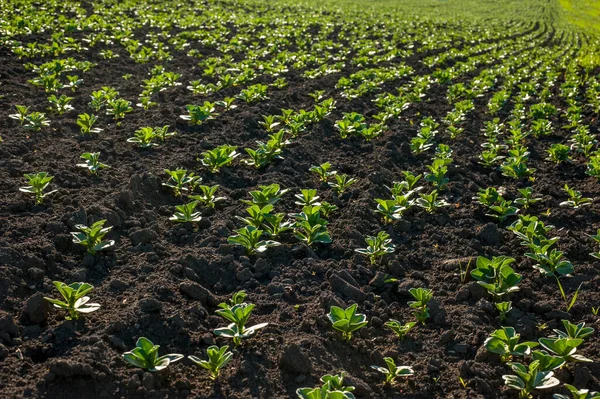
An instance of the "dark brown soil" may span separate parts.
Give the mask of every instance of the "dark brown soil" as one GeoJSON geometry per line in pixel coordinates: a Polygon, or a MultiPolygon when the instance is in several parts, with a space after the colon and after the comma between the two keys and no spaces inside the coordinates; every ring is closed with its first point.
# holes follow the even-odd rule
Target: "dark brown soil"
{"type": "MultiPolygon", "coordinates": [[[[122,49],[115,47],[121,58],[102,60],[92,50],[87,58],[99,65],[84,75],[84,85],[75,93],[75,111],[61,117],[53,115],[51,128],[29,133],[8,117],[16,103],[44,110],[47,94],[27,83],[33,76],[7,48],[0,48],[0,75],[4,97],[0,101],[0,182],[0,397],[91,398],[137,397],[264,398],[293,398],[298,387],[315,386],[322,375],[344,370],[358,398],[488,398],[517,397],[504,388],[501,376],[510,370],[482,347],[485,337],[502,325],[485,292],[474,281],[460,282],[457,265],[475,256],[509,255],[518,259],[516,269],[524,275],[520,291],[510,296],[514,308],[505,324],[514,326],[527,341],[548,335],[564,318],[600,327],[590,308],[600,305],[598,264],[588,253],[596,249],[588,235],[600,228],[600,203],[572,211],[558,205],[566,199],[561,187],[566,183],[591,197],[599,196],[598,181],[586,175],[582,159],[560,167],[544,161],[549,143],[566,141],[568,132],[560,130],[547,139],[528,142],[536,178],[532,188],[545,198],[530,211],[531,215],[551,211],[543,220],[555,226],[560,248],[575,265],[577,275],[563,281],[569,296],[582,283],[578,301],[568,314],[553,280],[538,276],[513,233],[489,219],[471,198],[479,188],[505,186],[511,199],[524,184],[477,165],[487,98],[478,99],[464,134],[454,141],[445,138],[455,152],[448,191],[443,195],[453,205],[432,216],[416,209],[394,227],[383,227],[375,212],[374,198],[388,196],[384,186],[400,179],[402,170],[424,173],[430,155],[414,156],[407,145],[422,114],[441,118],[450,110],[443,87],[434,86],[421,104],[413,105],[382,137],[368,144],[358,137],[342,141],[332,125],[344,112],[377,113],[370,97],[347,102],[333,89],[339,77],[354,72],[353,68],[310,81],[293,70],[285,76],[291,84],[283,90],[270,90],[270,99],[253,105],[238,102],[239,107],[197,127],[188,127],[180,118],[186,104],[200,102],[184,87],[202,73],[183,52],[165,64],[167,70],[181,73],[183,86],[168,89],[157,97],[159,105],[147,111],[137,108],[118,126],[102,115],[99,125],[105,131],[91,140],[79,139],[76,114],[90,111],[86,104],[92,91],[108,85],[119,90],[121,96],[136,103],[140,85],[153,64],[135,64],[122,49]],[[330,223],[333,244],[309,250],[290,235],[283,237],[283,245],[251,258],[225,241],[239,225],[234,216],[242,214],[247,191],[272,182],[292,190],[276,207],[283,212],[297,211],[292,194],[304,188],[317,188],[322,198],[340,206],[330,223]],[[123,352],[133,348],[138,337],[147,336],[166,353],[203,356],[208,345],[228,343],[214,337],[212,330],[225,324],[215,315],[216,305],[241,288],[247,291],[249,301],[257,305],[252,321],[270,324],[234,351],[234,359],[216,386],[204,371],[187,360],[171,365],[167,371],[153,374],[134,369],[120,358],[123,352]],[[281,108],[311,109],[313,101],[307,94],[322,88],[339,103],[333,114],[284,149],[283,159],[261,171],[237,163],[214,176],[195,161],[202,151],[227,143],[244,148],[267,136],[257,124],[262,115],[277,114],[281,108]],[[203,218],[198,229],[171,223],[168,219],[181,201],[160,185],[167,179],[164,170],[180,167],[195,171],[209,184],[219,184],[227,200],[203,218]],[[76,322],[63,320],[64,314],[43,304],[40,296],[56,296],[51,281],[87,281],[96,287],[91,297],[103,307],[76,322]],[[434,290],[429,323],[415,329],[400,343],[383,324],[390,318],[410,320],[409,288],[425,286],[434,290]],[[107,218],[115,248],[91,257],[73,243],[69,234],[77,223],[88,223],[107,218]],[[370,323],[348,343],[342,342],[325,317],[331,305],[347,306],[356,301],[370,323]],[[383,229],[390,233],[398,249],[379,266],[373,267],[353,250],[364,246],[364,238],[383,229]],[[341,199],[308,172],[310,166],[329,161],[335,169],[360,179],[341,199]],[[18,191],[25,173],[45,171],[56,177],[50,186],[59,191],[40,206],[18,191]],[[170,125],[177,135],[153,150],[140,150],[126,141],[138,127],[170,125]],[[381,376],[368,366],[383,363],[383,356],[397,357],[399,364],[414,366],[415,377],[392,388],[384,387],[381,376]],[[110,168],[93,177],[77,166],[81,152],[99,151],[110,168]],[[384,274],[398,279],[384,284],[384,274]]],[[[562,382],[600,391],[599,364],[572,364],[558,373],[562,382]]],[[[580,352],[596,360],[600,346],[593,337],[580,352]]],[[[206,99],[212,100],[239,93],[237,88],[206,99]]],[[[417,70],[423,69],[414,56],[407,61],[417,70]]],[[[586,114],[586,120],[597,133],[596,121],[586,114]]]]}

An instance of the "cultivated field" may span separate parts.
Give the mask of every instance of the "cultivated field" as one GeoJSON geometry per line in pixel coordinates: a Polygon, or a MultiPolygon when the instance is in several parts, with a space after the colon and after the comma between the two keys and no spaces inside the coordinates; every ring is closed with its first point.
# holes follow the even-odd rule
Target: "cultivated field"
{"type": "Polygon", "coordinates": [[[592,399],[600,397],[599,329],[600,291],[600,149],[597,142],[600,105],[600,30],[596,2],[581,0],[438,1],[430,0],[382,1],[135,0],[63,1],[12,0],[0,6],[0,398],[511,398],[524,397],[592,399]]]}

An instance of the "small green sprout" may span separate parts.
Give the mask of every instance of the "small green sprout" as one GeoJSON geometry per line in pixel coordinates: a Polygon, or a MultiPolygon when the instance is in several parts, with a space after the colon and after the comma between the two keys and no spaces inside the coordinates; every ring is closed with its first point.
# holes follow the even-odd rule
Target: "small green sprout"
{"type": "Polygon", "coordinates": [[[261,323],[248,328],[246,325],[255,306],[256,305],[243,302],[246,296],[245,291],[241,291],[233,295],[230,304],[224,303],[219,304],[219,308],[216,313],[227,320],[233,322],[224,328],[219,328],[214,330],[215,335],[233,339],[234,344],[237,346],[241,344],[242,340],[251,336],[258,330],[267,326],[269,323],[261,323]]]}
{"type": "Polygon", "coordinates": [[[589,389],[578,389],[572,385],[568,384],[564,384],[564,387],[568,390],[571,395],[570,397],[566,395],[557,393],[553,395],[553,399],[600,399],[600,392],[592,391],[587,390],[589,389]]]}
{"type": "Polygon", "coordinates": [[[576,209],[580,207],[585,205],[589,205],[593,202],[593,198],[582,197],[581,192],[570,188],[566,183],[563,190],[570,196],[569,200],[560,203],[561,206],[568,206],[576,209]]]}
{"type": "Polygon", "coordinates": [[[115,242],[114,240],[102,241],[103,238],[113,227],[103,227],[106,220],[99,220],[89,227],[82,224],[74,225],[80,232],[71,232],[74,243],[82,245],[86,247],[88,252],[93,255],[97,252],[108,248],[114,246],[115,242]]]}
{"type": "Polygon", "coordinates": [[[201,180],[201,176],[195,176],[194,173],[188,173],[186,169],[181,169],[171,170],[165,169],[165,171],[169,176],[169,180],[161,185],[168,187],[172,189],[175,196],[181,196],[182,192],[188,191],[190,187],[193,187],[198,184],[201,180]]]}
{"type": "Polygon", "coordinates": [[[430,316],[427,306],[428,302],[432,299],[433,295],[433,291],[429,289],[419,288],[412,288],[408,291],[413,297],[416,301],[409,301],[408,303],[411,308],[416,309],[414,314],[418,322],[425,324],[425,322],[430,316]]]}
{"type": "Polygon", "coordinates": [[[503,327],[500,329],[495,331],[488,337],[484,343],[484,347],[491,352],[500,355],[500,360],[505,363],[512,359],[513,356],[518,356],[523,357],[530,354],[532,348],[538,346],[538,343],[534,342],[523,342],[519,343],[520,335],[516,333],[515,329],[511,327],[503,327]]]}
{"type": "Polygon", "coordinates": [[[100,152],[96,152],[92,153],[86,152],[81,155],[80,158],[84,159],[86,163],[78,164],[76,166],[87,168],[92,175],[96,175],[99,169],[109,168],[109,166],[99,161],[100,152]]]}
{"type": "Polygon", "coordinates": [[[320,198],[317,194],[317,190],[311,189],[302,189],[300,194],[295,194],[296,201],[295,202],[296,205],[305,206],[320,206],[320,202],[317,200],[320,198]]]}
{"type": "Polygon", "coordinates": [[[189,203],[182,205],[176,205],[176,211],[173,216],[169,218],[169,220],[180,223],[184,223],[188,222],[190,223],[194,222],[198,222],[202,219],[201,212],[194,212],[199,201],[193,201],[189,203]]]}
{"type": "Polygon", "coordinates": [[[96,303],[88,303],[90,298],[85,295],[95,287],[87,283],[79,282],[68,285],[59,281],[54,281],[53,283],[64,299],[64,301],[52,299],[52,298],[45,297],[43,298],[54,305],[54,307],[68,311],[69,315],[64,318],[67,320],[75,320],[79,319],[80,313],[90,313],[99,309],[100,305],[96,303]]]}
{"type": "Polygon", "coordinates": [[[365,239],[368,245],[367,248],[363,248],[355,249],[355,252],[368,256],[370,260],[371,265],[373,265],[377,262],[377,258],[381,257],[387,254],[394,253],[396,246],[391,243],[391,239],[388,233],[381,231],[375,236],[367,236],[365,239]]]}
{"type": "Polygon", "coordinates": [[[381,367],[382,366],[373,365],[370,367],[385,375],[385,379],[386,384],[393,384],[396,378],[401,377],[408,377],[414,375],[413,367],[407,366],[397,366],[393,358],[389,357],[384,357],[384,361],[386,362],[387,368],[381,367]]]}
{"type": "Polygon", "coordinates": [[[231,360],[233,356],[233,352],[227,351],[229,347],[227,345],[219,348],[219,347],[213,345],[208,348],[207,351],[208,360],[203,360],[195,356],[191,355],[187,357],[193,362],[209,371],[211,380],[215,380],[219,377],[220,372],[231,360]]]}
{"type": "Polygon", "coordinates": [[[222,167],[226,166],[231,164],[236,157],[240,155],[240,154],[236,152],[237,147],[228,145],[222,145],[212,150],[204,152],[201,154],[203,158],[201,160],[202,164],[208,168],[212,173],[218,173],[222,167]]]}
{"type": "Polygon", "coordinates": [[[337,174],[337,172],[335,171],[330,171],[332,165],[328,162],[326,162],[318,166],[313,166],[308,170],[316,174],[317,174],[322,182],[326,182],[330,179],[329,178],[337,174]]]}
{"type": "Polygon", "coordinates": [[[158,137],[155,131],[152,127],[143,127],[137,130],[136,130],[133,137],[127,139],[127,142],[138,144],[139,148],[149,148],[154,147],[160,145],[154,141],[159,138],[158,137]]]}
{"type": "Polygon", "coordinates": [[[433,213],[437,209],[445,206],[449,206],[449,203],[442,199],[438,200],[438,194],[437,190],[433,190],[430,194],[420,194],[420,197],[416,201],[416,205],[425,209],[429,213],[433,213]]]}
{"type": "Polygon", "coordinates": [[[50,126],[50,120],[46,118],[44,113],[40,112],[33,112],[28,114],[25,118],[24,128],[29,130],[38,131],[45,127],[50,126]]]}
{"type": "Polygon", "coordinates": [[[386,224],[392,223],[394,221],[401,219],[403,213],[406,209],[405,207],[399,206],[395,200],[388,200],[376,198],[377,206],[375,212],[381,214],[383,217],[383,222],[386,224]]]}
{"type": "Polygon", "coordinates": [[[97,134],[103,131],[99,128],[94,128],[93,125],[97,122],[98,118],[93,114],[89,114],[86,113],[78,115],[77,124],[80,128],[81,135],[88,135],[97,134]]]}
{"type": "Polygon", "coordinates": [[[107,108],[106,115],[112,115],[114,120],[123,119],[125,116],[125,114],[133,111],[133,108],[131,106],[131,102],[121,98],[116,99],[107,100],[107,108]]]}
{"type": "Polygon", "coordinates": [[[202,124],[205,120],[215,119],[213,118],[219,114],[215,112],[214,104],[207,101],[205,101],[203,106],[197,105],[186,105],[187,115],[180,115],[180,118],[187,121],[193,125],[198,125],[202,124]]]}
{"type": "Polygon", "coordinates": [[[349,341],[352,337],[352,333],[362,328],[367,325],[368,321],[366,321],[366,315],[358,313],[356,313],[358,305],[356,303],[345,309],[335,306],[331,306],[330,312],[327,316],[335,330],[342,332],[342,336],[344,340],[349,341]]]}
{"type": "Polygon", "coordinates": [[[26,120],[30,106],[19,105],[15,105],[15,107],[17,111],[15,114],[8,114],[9,118],[14,119],[19,121],[22,126],[26,120]]]}
{"type": "Polygon", "coordinates": [[[36,200],[36,204],[40,204],[43,203],[44,198],[58,190],[53,190],[45,193],[44,190],[48,187],[49,183],[53,180],[53,176],[51,176],[46,172],[39,172],[35,174],[25,174],[24,176],[27,180],[29,185],[24,187],[19,188],[20,191],[26,193],[34,195],[36,200]]]}
{"type": "Polygon", "coordinates": [[[542,200],[542,198],[540,197],[534,197],[533,193],[533,189],[531,187],[527,187],[522,189],[518,189],[519,193],[523,196],[522,197],[515,199],[514,203],[522,206],[524,208],[522,209],[527,209],[529,206],[542,200]]]}
{"type": "Polygon", "coordinates": [[[513,371],[517,375],[504,375],[502,376],[505,382],[505,385],[512,389],[519,390],[519,398],[530,398],[532,397],[531,393],[537,389],[547,389],[558,385],[560,381],[554,377],[552,371],[539,371],[540,364],[539,361],[533,361],[527,367],[519,363],[511,363],[510,365],[513,371]]]}
{"type": "Polygon", "coordinates": [[[397,335],[400,340],[403,340],[411,329],[418,323],[414,322],[410,322],[403,324],[397,320],[391,319],[384,324],[393,331],[397,335]]]}
{"type": "Polygon", "coordinates": [[[481,256],[477,258],[476,268],[471,271],[471,275],[477,282],[480,285],[487,290],[489,294],[498,299],[505,295],[519,290],[518,285],[522,278],[522,276],[514,271],[510,265],[515,262],[514,258],[504,256],[494,257],[490,259],[481,256]]]}
{"type": "Polygon", "coordinates": [[[62,95],[56,98],[56,95],[51,95],[47,100],[54,106],[54,110],[60,115],[61,115],[74,109],[70,102],[75,98],[62,95]]]}
{"type": "Polygon", "coordinates": [[[548,155],[547,160],[557,163],[557,164],[563,162],[570,160],[569,155],[570,147],[566,145],[562,144],[553,144],[547,149],[548,155]]]}
{"type": "Polygon", "coordinates": [[[324,384],[320,387],[312,388],[300,388],[296,390],[296,393],[300,399],[356,399],[352,392],[356,388],[352,386],[344,386],[344,373],[342,373],[335,375],[325,375],[319,380],[324,384]]]}
{"type": "Polygon", "coordinates": [[[148,339],[144,337],[140,337],[136,343],[136,347],[132,350],[123,354],[123,359],[134,366],[152,372],[160,371],[166,368],[170,364],[181,360],[184,356],[180,354],[169,354],[158,357],[158,353],[159,345],[155,345],[148,339]]]}
{"type": "Polygon", "coordinates": [[[501,322],[505,321],[506,317],[506,316],[512,309],[512,302],[508,301],[507,302],[503,302],[495,303],[495,307],[500,313],[500,322],[501,322]]]}
{"type": "Polygon", "coordinates": [[[225,199],[225,197],[216,197],[216,192],[220,186],[218,185],[211,186],[203,185],[198,186],[198,187],[202,193],[201,195],[190,195],[189,198],[193,199],[198,201],[206,207],[211,208],[215,208],[216,203],[225,199]]]}
{"type": "Polygon", "coordinates": [[[246,249],[248,254],[253,254],[257,252],[264,252],[270,247],[282,245],[279,242],[271,240],[262,240],[260,239],[263,234],[263,231],[253,226],[246,226],[236,231],[236,235],[231,236],[227,238],[228,243],[242,246],[246,249]]]}
{"type": "Polygon", "coordinates": [[[328,182],[329,186],[333,188],[337,195],[342,194],[346,189],[358,180],[354,178],[349,178],[349,176],[345,174],[334,174],[335,182],[328,182]]]}

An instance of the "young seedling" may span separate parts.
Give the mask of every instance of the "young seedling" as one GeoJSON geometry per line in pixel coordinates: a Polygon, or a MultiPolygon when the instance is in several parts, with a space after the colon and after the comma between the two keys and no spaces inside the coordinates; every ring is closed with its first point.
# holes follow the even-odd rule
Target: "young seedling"
{"type": "Polygon", "coordinates": [[[267,133],[273,133],[275,128],[280,125],[280,123],[275,121],[277,120],[275,115],[271,115],[267,116],[263,116],[263,121],[259,122],[258,123],[264,128],[267,133]]]}
{"type": "Polygon", "coordinates": [[[566,183],[563,190],[570,196],[569,200],[560,203],[561,206],[567,206],[572,207],[576,209],[582,206],[591,204],[593,200],[592,198],[582,197],[581,191],[572,190],[566,183]]]}
{"type": "Polygon", "coordinates": [[[512,389],[518,390],[520,398],[532,398],[532,392],[537,389],[547,389],[558,385],[560,381],[554,377],[552,371],[539,371],[540,364],[539,361],[533,361],[527,367],[519,363],[511,363],[510,366],[516,375],[504,375],[502,376],[505,382],[505,385],[512,389]]]}
{"type": "Polygon", "coordinates": [[[218,173],[222,167],[230,165],[233,161],[240,154],[236,152],[237,147],[228,145],[222,145],[212,150],[204,152],[201,154],[203,157],[201,161],[203,165],[207,167],[212,173],[218,173]]]}
{"type": "Polygon", "coordinates": [[[100,169],[109,168],[109,166],[99,161],[100,152],[91,153],[87,152],[88,153],[84,153],[79,157],[85,160],[85,163],[77,164],[77,166],[87,168],[92,175],[96,175],[100,169]]]}
{"type": "Polygon", "coordinates": [[[252,226],[256,228],[260,228],[267,215],[270,215],[273,209],[273,205],[266,205],[262,208],[257,205],[252,205],[246,209],[248,216],[236,216],[237,219],[241,221],[246,225],[252,226]]]}
{"type": "Polygon", "coordinates": [[[538,342],[525,342],[519,343],[520,335],[516,333],[515,329],[511,327],[503,327],[500,329],[495,331],[488,337],[484,343],[484,347],[491,352],[500,355],[500,360],[505,363],[512,359],[513,356],[518,356],[523,357],[531,353],[531,348],[538,346],[538,342]]]}
{"type": "Polygon", "coordinates": [[[221,101],[217,101],[215,104],[225,108],[223,109],[226,111],[231,110],[237,108],[237,105],[233,104],[235,102],[235,98],[233,97],[226,97],[221,101]]]}
{"type": "Polygon", "coordinates": [[[335,181],[328,183],[331,188],[335,191],[337,195],[341,195],[346,189],[358,180],[354,178],[349,178],[349,176],[345,174],[334,174],[335,181]]]}
{"type": "MultiPolygon", "coordinates": [[[[70,102],[75,98],[62,95],[56,98],[56,95],[51,95],[47,100],[54,106],[54,110],[60,115],[61,115],[74,109],[70,102]]],[[[49,110],[53,110],[50,107],[49,110]]]]}
{"type": "Polygon", "coordinates": [[[325,201],[323,201],[320,206],[321,212],[325,218],[326,217],[327,217],[332,213],[338,210],[339,208],[335,205],[329,203],[325,201]]]}
{"type": "Polygon", "coordinates": [[[8,114],[9,118],[14,119],[19,121],[21,125],[23,125],[26,119],[30,107],[22,105],[15,105],[15,107],[17,111],[15,114],[8,114]]]}
{"type": "Polygon", "coordinates": [[[71,88],[72,91],[75,92],[76,88],[82,84],[83,83],[83,79],[79,79],[79,77],[75,75],[73,76],[69,75],[65,76],[67,77],[68,83],[64,86],[71,88]]]}
{"type": "Polygon", "coordinates": [[[416,201],[416,205],[423,208],[429,213],[433,213],[439,208],[451,205],[443,199],[438,200],[438,194],[437,190],[433,190],[430,194],[420,194],[420,197],[416,201]]]}
{"type": "Polygon", "coordinates": [[[399,340],[403,340],[411,329],[418,323],[414,322],[409,322],[405,324],[400,323],[399,321],[394,319],[390,319],[389,321],[385,323],[385,326],[389,327],[398,337],[399,340]]]}
{"type": "Polygon", "coordinates": [[[271,240],[262,240],[260,239],[263,234],[263,231],[253,226],[247,226],[235,231],[238,234],[228,237],[227,241],[231,244],[243,246],[249,255],[266,251],[268,248],[281,245],[279,242],[271,240]]]}
{"type": "Polygon", "coordinates": [[[335,306],[331,306],[329,315],[327,315],[334,329],[341,332],[344,340],[349,341],[352,337],[352,333],[362,328],[367,325],[366,315],[358,313],[356,313],[358,305],[356,303],[345,309],[335,306]]]}
{"type": "Polygon", "coordinates": [[[480,285],[487,290],[490,295],[496,300],[500,299],[503,296],[519,290],[518,285],[522,278],[520,274],[515,273],[510,264],[516,261],[514,258],[500,256],[489,259],[484,257],[477,257],[476,268],[471,271],[471,275],[477,282],[480,285]]]}
{"type": "Polygon", "coordinates": [[[137,130],[136,130],[133,137],[127,139],[127,142],[138,144],[139,148],[149,148],[158,146],[159,144],[155,142],[158,138],[157,134],[152,127],[143,127],[137,130]]]}
{"type": "Polygon", "coordinates": [[[215,111],[214,105],[206,100],[202,106],[196,105],[186,105],[186,110],[188,111],[188,115],[180,115],[180,118],[187,121],[193,125],[201,125],[204,121],[212,119],[218,115],[215,111]]]}
{"type": "Polygon", "coordinates": [[[383,217],[383,222],[386,224],[392,223],[393,221],[401,219],[403,213],[406,208],[399,206],[395,200],[388,200],[376,198],[377,206],[375,212],[381,214],[383,217]]]}
{"type": "Polygon", "coordinates": [[[169,218],[169,220],[180,223],[189,223],[198,222],[202,219],[201,212],[195,212],[198,201],[189,202],[191,203],[176,206],[176,211],[173,216],[169,218]]]}
{"type": "Polygon", "coordinates": [[[419,288],[412,288],[408,291],[413,297],[416,301],[409,301],[408,303],[411,308],[415,309],[414,315],[418,322],[425,324],[425,322],[430,316],[427,306],[428,302],[432,299],[433,295],[433,291],[429,289],[419,288]]]}
{"type": "Polygon", "coordinates": [[[390,242],[392,241],[388,233],[381,231],[375,237],[371,236],[367,236],[365,239],[368,245],[367,248],[363,248],[355,249],[355,252],[368,256],[370,260],[371,265],[374,265],[377,261],[377,259],[387,254],[394,253],[396,246],[390,242]]]}
{"type": "Polygon", "coordinates": [[[553,394],[553,399],[600,399],[600,392],[590,391],[587,389],[578,389],[572,385],[568,384],[562,385],[568,390],[571,396],[566,395],[557,393],[553,394]]]}
{"type": "Polygon", "coordinates": [[[438,159],[434,159],[431,165],[427,165],[429,172],[425,173],[425,181],[430,182],[435,187],[439,190],[443,190],[449,182],[449,178],[445,177],[448,170],[445,160],[438,159]]]}
{"type": "Polygon", "coordinates": [[[26,178],[29,185],[24,187],[20,187],[19,190],[25,193],[32,194],[35,196],[36,204],[40,204],[43,203],[44,198],[58,190],[53,190],[48,192],[44,192],[44,191],[52,180],[54,176],[50,176],[47,172],[39,172],[35,174],[25,174],[24,177],[26,178]]]}
{"type": "Polygon", "coordinates": [[[566,145],[562,144],[553,144],[547,151],[549,156],[545,159],[557,163],[557,164],[563,162],[570,160],[569,155],[570,147],[566,145]]]}
{"type": "MultiPolygon", "coordinates": [[[[547,277],[556,277],[559,285],[559,290],[563,291],[558,277],[563,276],[570,276],[574,271],[574,267],[571,262],[563,258],[564,253],[555,249],[550,249],[551,245],[557,240],[555,239],[551,240],[546,240],[541,244],[534,243],[530,245],[532,252],[525,253],[525,256],[537,261],[538,263],[532,267],[547,277]]],[[[564,293],[562,298],[565,298],[564,293]]]]}
{"type": "Polygon", "coordinates": [[[275,159],[281,159],[282,148],[273,145],[276,144],[270,141],[266,143],[258,142],[258,148],[255,150],[251,148],[245,148],[245,150],[250,157],[250,159],[246,159],[241,161],[248,165],[253,166],[257,169],[260,169],[266,166],[270,163],[275,159]]]}
{"type": "Polygon", "coordinates": [[[533,190],[530,186],[522,189],[517,189],[522,196],[522,197],[515,199],[514,203],[519,205],[526,209],[530,206],[542,200],[542,197],[534,197],[533,190]]]}
{"type": "Polygon", "coordinates": [[[89,114],[86,113],[78,115],[77,124],[80,128],[80,131],[83,136],[101,133],[103,129],[97,128],[92,127],[97,121],[97,117],[93,114],[89,114]]]}
{"type": "Polygon", "coordinates": [[[64,299],[64,301],[52,299],[52,298],[45,297],[43,298],[54,305],[54,307],[68,311],[70,313],[64,318],[67,320],[75,320],[79,319],[80,313],[90,313],[99,309],[100,305],[96,303],[88,303],[90,298],[85,295],[91,291],[94,287],[91,285],[83,282],[73,283],[69,285],[55,280],[53,283],[64,299]]]}
{"type": "Polygon", "coordinates": [[[40,112],[32,112],[25,117],[25,122],[23,126],[24,128],[29,130],[38,131],[45,127],[50,126],[50,120],[46,118],[44,113],[40,112]]]}
{"type": "Polygon", "coordinates": [[[271,238],[275,238],[279,236],[283,232],[291,230],[295,224],[291,221],[283,221],[286,215],[283,213],[278,213],[276,214],[266,214],[264,217],[264,221],[262,226],[271,238]]]}
{"type": "Polygon", "coordinates": [[[487,208],[495,213],[487,213],[486,215],[498,220],[500,223],[504,221],[508,217],[516,215],[519,211],[519,209],[513,206],[511,201],[501,200],[487,208]]]}
{"type": "Polygon", "coordinates": [[[215,335],[233,339],[234,344],[237,346],[241,344],[242,340],[250,337],[258,330],[267,326],[269,323],[261,323],[248,328],[246,325],[255,306],[256,305],[243,302],[246,296],[245,292],[241,291],[242,292],[234,294],[230,304],[224,303],[219,304],[219,308],[216,313],[227,320],[233,322],[224,328],[219,328],[214,330],[215,335]]]}
{"type": "Polygon", "coordinates": [[[493,187],[489,187],[484,190],[482,189],[478,192],[477,196],[471,197],[477,203],[489,207],[497,203],[503,199],[497,189],[493,187]]]}
{"type": "Polygon", "coordinates": [[[328,162],[326,162],[318,166],[313,166],[308,170],[318,175],[321,182],[326,182],[330,179],[329,178],[337,174],[337,172],[335,171],[330,171],[332,165],[328,162]]]}
{"type": "Polygon", "coordinates": [[[244,203],[250,205],[256,204],[260,207],[264,207],[266,205],[275,205],[281,198],[285,194],[290,191],[287,189],[281,189],[278,184],[272,184],[265,186],[259,186],[260,190],[250,191],[249,194],[252,198],[251,200],[240,200],[244,203]]]}
{"type": "Polygon", "coordinates": [[[344,386],[344,376],[343,372],[337,375],[325,375],[319,380],[323,383],[323,387],[309,388],[300,388],[296,390],[296,393],[300,399],[355,399],[353,392],[356,388],[352,386],[344,386]]]}
{"type": "Polygon", "coordinates": [[[207,352],[208,360],[203,360],[197,357],[192,355],[188,356],[191,361],[209,371],[211,380],[215,380],[219,377],[220,372],[231,360],[233,356],[233,352],[227,351],[229,347],[227,345],[222,347],[214,346],[215,345],[208,347],[207,352]]]}
{"type": "Polygon", "coordinates": [[[102,241],[103,238],[113,227],[103,227],[106,220],[99,220],[89,227],[82,224],[74,225],[80,232],[71,232],[74,243],[82,245],[86,247],[88,252],[93,255],[97,252],[108,248],[114,246],[115,242],[114,240],[102,241]]]}
{"type": "Polygon", "coordinates": [[[144,369],[150,372],[160,371],[168,367],[172,363],[176,362],[182,359],[185,356],[181,354],[169,354],[158,357],[158,353],[159,345],[155,345],[148,339],[144,337],[140,337],[137,341],[134,349],[122,355],[124,360],[136,367],[144,369]]]}
{"type": "Polygon", "coordinates": [[[463,262],[462,261],[458,261],[459,269],[459,277],[462,284],[463,284],[467,281],[469,274],[469,270],[471,266],[472,260],[472,258],[470,258],[465,266],[463,266],[463,262]]]}
{"type": "Polygon", "coordinates": [[[323,225],[319,224],[312,224],[308,221],[302,221],[296,223],[295,228],[295,232],[294,234],[297,239],[303,242],[310,247],[314,244],[318,243],[327,244],[331,243],[332,241],[329,231],[323,225]]]}
{"type": "Polygon", "coordinates": [[[198,187],[202,193],[201,195],[190,195],[189,198],[196,200],[200,203],[209,208],[215,208],[216,203],[225,199],[225,197],[216,197],[216,192],[220,186],[216,185],[212,186],[200,185],[198,187]]]}
{"type": "Polygon", "coordinates": [[[153,132],[155,137],[162,142],[163,142],[169,137],[176,135],[176,133],[174,132],[168,132],[170,126],[169,125],[165,125],[161,127],[155,127],[153,128],[153,132]]]}
{"type": "Polygon", "coordinates": [[[165,168],[165,172],[169,175],[169,180],[161,185],[168,187],[172,189],[175,196],[181,196],[182,192],[189,190],[189,187],[193,187],[198,184],[201,180],[201,176],[195,176],[194,173],[187,174],[187,170],[183,169],[169,170],[165,168]]]}
{"type": "Polygon", "coordinates": [[[317,194],[317,190],[311,189],[302,189],[300,194],[295,194],[296,201],[295,202],[296,205],[305,206],[318,206],[322,204],[317,200],[320,198],[317,194]]]}
{"type": "Polygon", "coordinates": [[[133,111],[133,108],[131,106],[131,102],[121,98],[110,100],[107,101],[107,108],[106,115],[112,115],[114,120],[123,119],[125,116],[125,114],[133,111]]]}
{"type": "Polygon", "coordinates": [[[501,322],[505,321],[506,317],[506,316],[512,309],[512,302],[508,301],[504,302],[495,303],[495,307],[500,313],[500,322],[501,322]]]}
{"type": "Polygon", "coordinates": [[[574,324],[566,320],[561,320],[565,330],[564,332],[557,329],[553,329],[553,332],[556,333],[559,338],[570,338],[577,339],[575,338],[583,339],[593,334],[594,333],[594,329],[590,327],[585,327],[585,322],[574,324]]]}
{"type": "Polygon", "coordinates": [[[584,341],[582,338],[571,338],[562,336],[560,337],[541,338],[537,339],[542,347],[553,354],[561,358],[566,362],[593,362],[592,360],[575,353],[577,349],[584,341]]]}
{"type": "Polygon", "coordinates": [[[387,368],[382,367],[375,365],[370,366],[377,371],[385,375],[385,384],[393,384],[397,377],[408,377],[414,374],[412,367],[408,366],[397,366],[393,358],[389,357],[384,357],[384,361],[386,362],[387,368]]]}

